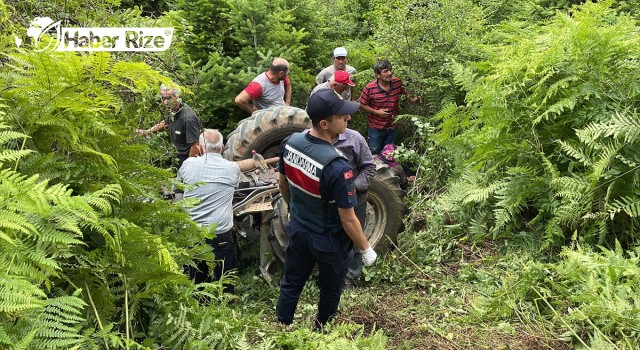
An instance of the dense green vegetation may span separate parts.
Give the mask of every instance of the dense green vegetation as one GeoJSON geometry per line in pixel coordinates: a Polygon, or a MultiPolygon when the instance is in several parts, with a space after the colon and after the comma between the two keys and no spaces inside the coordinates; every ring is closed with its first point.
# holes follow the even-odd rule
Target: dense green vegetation
{"type": "MultiPolygon", "coordinates": [[[[417,348],[630,349],[640,348],[640,247],[637,236],[640,211],[640,36],[637,25],[639,1],[451,0],[352,0],[336,3],[327,0],[67,1],[0,1],[0,283],[0,349],[118,349],[122,348],[249,349],[413,349],[417,348]],[[172,148],[161,134],[148,139],[137,138],[132,130],[160,121],[158,84],[178,84],[207,126],[230,132],[245,115],[232,103],[236,94],[277,55],[292,62],[293,104],[303,107],[317,71],[330,64],[331,49],[346,45],[361,88],[372,78],[371,65],[379,58],[391,59],[397,74],[425,101],[419,105],[403,104],[402,158],[414,163],[419,177],[406,199],[410,209],[398,247],[364,272],[363,285],[344,294],[338,321],[324,333],[312,332],[309,320],[314,313],[315,285],[306,286],[294,329],[281,329],[272,314],[278,290],[261,279],[251,258],[256,242],[239,242],[248,253],[241,273],[226,278],[237,283],[240,304],[229,304],[220,281],[196,288],[181,271],[193,256],[213,259],[202,239],[211,235],[192,224],[181,207],[162,201],[159,189],[171,179],[172,148]],[[36,52],[25,34],[32,18],[45,15],[68,26],[173,26],[176,31],[171,49],[161,53],[102,53],[36,52]],[[15,37],[24,41],[18,49],[15,37]]],[[[364,131],[364,115],[357,115],[351,126],[364,131]]]]}

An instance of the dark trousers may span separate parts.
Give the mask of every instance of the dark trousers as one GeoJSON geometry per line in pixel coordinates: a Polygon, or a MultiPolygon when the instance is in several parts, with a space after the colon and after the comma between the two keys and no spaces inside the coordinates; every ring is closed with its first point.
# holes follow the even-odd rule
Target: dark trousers
{"type": "MultiPolygon", "coordinates": [[[[237,261],[234,232],[229,230],[228,232],[219,234],[213,239],[207,239],[206,241],[213,249],[216,261],[215,267],[212,274],[206,261],[195,260],[197,268],[190,266],[188,268],[189,277],[194,280],[196,284],[204,282],[210,282],[219,280],[224,272],[236,268],[237,261]]],[[[231,284],[224,284],[224,292],[234,294],[234,286],[231,284]]]]}
{"type": "MultiPolygon", "coordinates": [[[[320,241],[317,235],[299,231],[289,235],[289,241],[286,251],[284,274],[280,287],[280,294],[276,309],[278,321],[288,325],[292,323],[299,298],[304,286],[317,262],[319,271],[320,297],[316,322],[320,325],[324,325],[336,314],[342,291],[342,286],[352,254],[350,240],[344,238],[346,234],[333,235],[331,239],[341,240],[343,243],[338,243],[339,249],[333,249],[330,244],[320,241]]],[[[289,234],[290,228],[288,224],[287,229],[289,234]]]]}
{"type": "Polygon", "coordinates": [[[386,145],[395,143],[397,133],[397,129],[385,129],[381,130],[372,128],[373,127],[368,126],[368,136],[367,141],[372,154],[374,157],[381,152],[382,148],[386,145]]]}

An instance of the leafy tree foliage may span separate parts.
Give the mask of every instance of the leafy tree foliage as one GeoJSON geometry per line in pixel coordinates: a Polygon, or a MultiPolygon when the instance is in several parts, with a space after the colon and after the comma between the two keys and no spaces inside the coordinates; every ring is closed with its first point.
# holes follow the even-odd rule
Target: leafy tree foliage
{"type": "Polygon", "coordinates": [[[311,0],[302,1],[280,0],[266,2],[262,1],[224,0],[225,1],[178,2],[176,11],[168,14],[181,36],[185,38],[185,54],[162,69],[173,72],[194,94],[193,105],[207,125],[231,132],[240,119],[247,117],[234,103],[234,98],[254,77],[267,69],[272,57],[285,57],[291,64],[290,74],[293,90],[293,106],[304,106],[315,77],[315,71],[320,64],[319,55],[327,56],[318,50],[318,42],[324,42],[320,32],[310,32],[307,27],[315,28],[314,19],[320,15],[311,0]]]}
{"type": "Polygon", "coordinates": [[[485,14],[482,7],[471,1],[464,0],[444,1],[395,0],[390,2],[373,0],[370,6],[372,10],[366,15],[374,27],[374,38],[379,58],[388,58],[394,65],[395,72],[407,82],[410,82],[409,87],[425,97],[432,110],[439,110],[444,103],[462,100],[462,95],[456,88],[450,68],[453,61],[472,61],[482,55],[476,44],[486,25],[485,14]]]}

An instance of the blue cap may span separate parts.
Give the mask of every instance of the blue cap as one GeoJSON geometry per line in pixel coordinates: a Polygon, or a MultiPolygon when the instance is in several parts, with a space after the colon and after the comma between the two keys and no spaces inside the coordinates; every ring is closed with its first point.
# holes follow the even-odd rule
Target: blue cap
{"type": "Polygon", "coordinates": [[[306,111],[312,121],[317,121],[324,120],[335,114],[342,115],[351,115],[358,111],[360,106],[359,102],[346,101],[332,89],[322,89],[311,95],[307,103],[306,111]]]}

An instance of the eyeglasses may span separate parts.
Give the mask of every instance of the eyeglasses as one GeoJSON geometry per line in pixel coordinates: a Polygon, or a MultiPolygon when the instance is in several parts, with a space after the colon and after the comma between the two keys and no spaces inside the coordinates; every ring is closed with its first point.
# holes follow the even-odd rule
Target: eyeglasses
{"type": "Polygon", "coordinates": [[[170,96],[161,96],[161,101],[166,101],[174,98],[176,96],[172,95],[170,96]]]}
{"type": "Polygon", "coordinates": [[[333,57],[337,60],[346,60],[347,57],[345,56],[339,56],[337,57],[333,57]]]}

